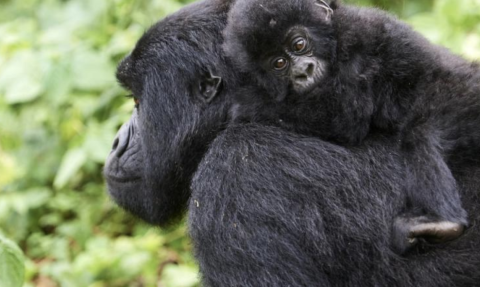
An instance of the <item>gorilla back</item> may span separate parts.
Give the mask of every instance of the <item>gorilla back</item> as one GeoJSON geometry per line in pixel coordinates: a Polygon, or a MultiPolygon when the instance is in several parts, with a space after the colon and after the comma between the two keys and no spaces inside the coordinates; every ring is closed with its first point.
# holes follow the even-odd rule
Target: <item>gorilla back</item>
{"type": "Polygon", "coordinates": [[[220,48],[229,5],[228,0],[207,0],[187,7],[156,24],[140,39],[134,51],[119,66],[118,79],[133,92],[139,105],[129,122],[120,130],[105,168],[108,190],[113,199],[124,208],[153,224],[167,224],[182,213],[188,203],[189,229],[205,285],[210,286],[403,286],[477,286],[480,279],[480,236],[479,221],[478,165],[469,166],[460,161],[455,168],[466,208],[472,216],[473,226],[458,241],[433,248],[423,245],[406,257],[400,257],[391,251],[387,242],[392,235],[390,227],[392,216],[403,203],[399,187],[403,182],[399,166],[402,156],[389,151],[390,143],[382,139],[351,150],[276,128],[261,125],[227,126],[231,93],[238,88],[233,69],[225,64],[220,48]],[[221,86],[217,76],[224,78],[221,86]]]}
{"type": "MultiPolygon", "coordinates": [[[[383,138],[369,139],[361,146],[349,149],[272,127],[255,124],[247,124],[228,128],[217,137],[199,167],[193,180],[189,212],[189,228],[206,286],[338,286],[347,287],[370,286],[426,286],[430,287],[465,286],[480,286],[480,227],[475,225],[456,241],[434,246],[424,243],[403,257],[391,251],[391,223],[403,205],[401,154],[392,152],[392,144],[383,138]]],[[[465,207],[472,215],[472,221],[478,223],[480,217],[478,188],[480,169],[478,165],[460,169],[457,175],[465,198],[465,207]]]]}

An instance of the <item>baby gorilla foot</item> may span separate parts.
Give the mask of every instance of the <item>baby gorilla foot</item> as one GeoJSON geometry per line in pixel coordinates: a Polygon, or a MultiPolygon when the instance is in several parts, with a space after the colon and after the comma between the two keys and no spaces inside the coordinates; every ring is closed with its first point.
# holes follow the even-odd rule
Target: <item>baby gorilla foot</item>
{"type": "Polygon", "coordinates": [[[394,221],[392,233],[393,245],[393,249],[399,253],[402,254],[409,250],[417,244],[419,239],[422,239],[430,243],[441,243],[453,240],[462,235],[465,229],[465,225],[449,221],[442,221],[433,219],[426,216],[399,216],[394,221]]]}

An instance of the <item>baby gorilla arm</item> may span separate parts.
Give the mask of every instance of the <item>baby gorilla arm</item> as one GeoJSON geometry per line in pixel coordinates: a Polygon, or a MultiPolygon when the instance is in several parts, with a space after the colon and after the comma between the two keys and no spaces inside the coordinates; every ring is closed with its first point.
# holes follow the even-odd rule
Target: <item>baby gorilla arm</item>
{"type": "Polygon", "coordinates": [[[394,230],[398,235],[395,239],[399,239],[394,246],[399,252],[403,252],[416,244],[419,238],[435,243],[443,242],[459,238],[467,224],[467,213],[462,207],[456,182],[439,149],[440,144],[434,135],[430,134],[426,129],[420,130],[421,125],[409,130],[404,139],[402,149],[405,158],[406,176],[407,210],[394,222],[394,230]]]}

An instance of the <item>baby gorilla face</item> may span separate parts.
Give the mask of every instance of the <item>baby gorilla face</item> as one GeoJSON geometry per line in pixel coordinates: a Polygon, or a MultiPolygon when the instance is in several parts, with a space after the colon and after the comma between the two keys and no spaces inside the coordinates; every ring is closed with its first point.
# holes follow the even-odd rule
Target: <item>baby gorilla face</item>
{"type": "Polygon", "coordinates": [[[304,28],[295,27],[291,29],[286,35],[284,43],[280,52],[271,54],[264,59],[264,67],[276,75],[289,81],[289,85],[294,92],[301,94],[308,92],[319,83],[324,76],[327,66],[326,62],[314,55],[314,46],[309,36],[308,31],[304,28]]]}

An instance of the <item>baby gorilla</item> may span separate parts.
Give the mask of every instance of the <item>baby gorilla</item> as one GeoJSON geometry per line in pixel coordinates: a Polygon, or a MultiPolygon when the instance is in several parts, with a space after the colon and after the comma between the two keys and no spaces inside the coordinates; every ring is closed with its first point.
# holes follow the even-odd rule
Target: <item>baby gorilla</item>
{"type": "Polygon", "coordinates": [[[335,1],[329,5],[321,0],[238,0],[231,10],[225,34],[224,49],[233,66],[240,72],[244,87],[236,96],[236,107],[231,111],[235,121],[253,121],[280,126],[287,129],[350,146],[360,144],[366,136],[387,137],[398,143],[399,149],[406,154],[405,175],[405,209],[394,219],[392,245],[398,252],[403,253],[418,242],[419,238],[431,242],[443,242],[454,239],[461,235],[467,223],[467,214],[462,207],[455,180],[449,167],[454,165],[455,160],[478,160],[480,137],[480,70],[477,64],[470,63],[442,48],[433,45],[406,25],[381,11],[341,5],[335,1]]]}

